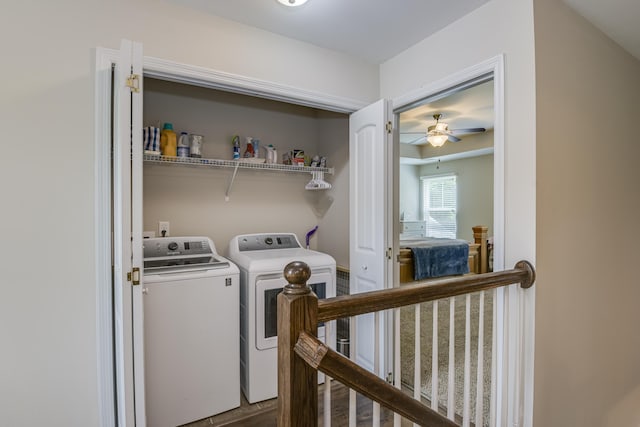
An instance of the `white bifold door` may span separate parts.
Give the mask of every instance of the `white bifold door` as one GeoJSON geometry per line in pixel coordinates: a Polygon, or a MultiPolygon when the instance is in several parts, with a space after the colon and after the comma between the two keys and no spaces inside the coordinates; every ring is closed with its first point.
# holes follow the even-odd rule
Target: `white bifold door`
{"type": "MultiPolygon", "coordinates": [[[[389,220],[392,212],[392,161],[393,155],[391,125],[392,121],[389,101],[381,100],[350,115],[349,159],[350,173],[350,290],[352,294],[377,290],[392,286],[391,247],[389,220]]],[[[386,319],[382,313],[377,315],[372,313],[356,317],[351,337],[352,358],[361,366],[384,377],[389,362],[385,356],[388,335],[385,330],[386,319]]]]}
{"type": "Polygon", "coordinates": [[[142,44],[123,40],[113,76],[113,171],[113,244],[114,252],[113,257],[114,319],[117,415],[119,426],[145,426],[144,363],[142,298],[142,120],[142,44]]]}

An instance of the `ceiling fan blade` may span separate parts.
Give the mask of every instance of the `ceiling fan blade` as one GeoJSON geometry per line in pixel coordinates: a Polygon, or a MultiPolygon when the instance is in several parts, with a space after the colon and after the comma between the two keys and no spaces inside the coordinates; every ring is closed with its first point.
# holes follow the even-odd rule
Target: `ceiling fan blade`
{"type": "Polygon", "coordinates": [[[456,133],[479,133],[484,132],[487,130],[484,128],[468,128],[464,129],[452,129],[449,131],[456,133]]]}
{"type": "Polygon", "coordinates": [[[408,144],[414,144],[421,143],[421,142],[426,140],[427,136],[423,133],[421,137],[418,138],[408,142],[408,144]]]}
{"type": "Polygon", "coordinates": [[[418,134],[423,135],[426,133],[423,131],[419,132],[400,132],[401,135],[405,135],[418,134]]]}
{"type": "Polygon", "coordinates": [[[450,134],[449,136],[448,134],[448,140],[452,142],[457,142],[461,141],[461,139],[456,137],[457,136],[454,136],[450,134]]]}

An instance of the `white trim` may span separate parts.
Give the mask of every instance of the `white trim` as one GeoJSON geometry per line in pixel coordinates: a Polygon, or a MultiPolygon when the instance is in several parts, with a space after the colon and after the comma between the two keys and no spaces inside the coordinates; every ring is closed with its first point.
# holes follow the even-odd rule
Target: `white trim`
{"type": "Polygon", "coordinates": [[[230,73],[153,57],[144,57],[143,70],[145,76],[163,80],[210,88],[274,100],[330,111],[344,113],[353,113],[369,104],[366,102],[320,93],[286,85],[230,73]]]}
{"type": "Polygon", "coordinates": [[[348,113],[354,112],[364,107],[367,103],[331,95],[319,93],[281,84],[204,68],[151,57],[144,57],[144,72],[145,76],[222,90],[291,103],[335,112],[348,113]]]}
{"type": "Polygon", "coordinates": [[[105,49],[97,48],[95,52],[95,85],[94,138],[95,142],[94,153],[95,228],[96,296],[96,312],[98,377],[99,421],[101,427],[111,427],[116,425],[116,419],[113,348],[112,304],[111,237],[111,124],[111,68],[116,58],[105,49]]]}

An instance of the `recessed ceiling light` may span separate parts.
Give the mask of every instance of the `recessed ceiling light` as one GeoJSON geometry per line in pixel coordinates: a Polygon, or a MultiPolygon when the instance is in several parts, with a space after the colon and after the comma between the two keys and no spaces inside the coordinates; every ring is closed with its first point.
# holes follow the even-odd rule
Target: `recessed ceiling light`
{"type": "Polygon", "coordinates": [[[276,0],[280,3],[287,6],[300,6],[307,2],[307,0],[276,0]]]}

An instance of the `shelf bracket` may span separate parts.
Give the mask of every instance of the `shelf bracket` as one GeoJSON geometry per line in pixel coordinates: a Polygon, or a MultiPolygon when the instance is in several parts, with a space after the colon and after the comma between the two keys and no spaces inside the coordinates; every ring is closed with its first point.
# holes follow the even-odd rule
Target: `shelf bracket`
{"type": "Polygon", "coordinates": [[[229,202],[229,197],[234,181],[236,177],[240,162],[236,162],[232,175],[227,187],[225,194],[225,202],[229,202]]]}

